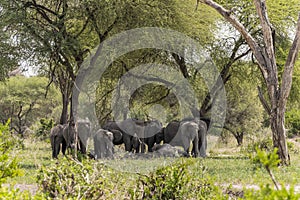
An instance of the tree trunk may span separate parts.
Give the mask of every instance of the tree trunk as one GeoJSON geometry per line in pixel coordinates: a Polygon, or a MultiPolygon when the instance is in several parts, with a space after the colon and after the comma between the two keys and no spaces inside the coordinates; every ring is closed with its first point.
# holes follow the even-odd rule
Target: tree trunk
{"type": "Polygon", "coordinates": [[[63,93],[62,94],[62,101],[63,105],[62,103],[63,106],[61,115],[60,120],[60,124],[66,124],[68,120],[68,113],[69,99],[67,94],[63,93]]]}
{"type": "Polygon", "coordinates": [[[220,14],[243,36],[250,48],[255,58],[265,81],[267,88],[269,101],[266,100],[262,94],[261,90],[259,90],[259,97],[266,111],[270,117],[270,119],[273,141],[273,146],[278,149],[278,154],[282,164],[289,164],[290,160],[287,147],[286,138],[286,134],[284,126],[285,110],[292,83],[292,78],[293,70],[300,46],[300,12],[298,19],[295,37],[289,52],[281,79],[281,85],[279,84],[277,67],[275,53],[275,30],[268,19],[266,3],[265,0],[254,0],[254,2],[261,26],[261,30],[263,35],[263,44],[259,44],[233,14],[232,11],[226,9],[212,0],[197,0],[208,5],[216,10],[220,14]]]}
{"type": "Polygon", "coordinates": [[[278,154],[281,161],[283,165],[289,165],[290,163],[290,159],[287,146],[286,137],[286,130],[284,126],[284,117],[285,119],[284,111],[282,111],[280,112],[278,108],[274,113],[271,114],[270,119],[270,127],[271,125],[273,144],[274,148],[278,148],[278,154]]]}

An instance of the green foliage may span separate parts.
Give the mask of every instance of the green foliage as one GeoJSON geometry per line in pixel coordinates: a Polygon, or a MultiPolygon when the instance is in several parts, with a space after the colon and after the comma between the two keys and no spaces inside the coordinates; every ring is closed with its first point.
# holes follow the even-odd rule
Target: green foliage
{"type": "Polygon", "coordinates": [[[117,196],[117,194],[113,194],[114,185],[115,186],[119,184],[124,185],[122,181],[118,182],[121,175],[117,172],[107,168],[102,164],[88,160],[83,160],[82,164],[77,161],[65,159],[59,161],[59,163],[54,163],[50,166],[46,167],[42,167],[37,177],[37,182],[42,186],[42,190],[48,197],[60,199],[105,199],[109,198],[113,195],[117,196]]]}
{"type": "Polygon", "coordinates": [[[131,198],[134,199],[138,198],[139,199],[221,199],[221,191],[214,184],[210,179],[204,178],[199,178],[200,174],[197,174],[197,178],[195,178],[189,169],[189,165],[195,164],[195,160],[187,159],[185,160],[181,159],[180,161],[172,164],[168,166],[160,168],[153,172],[148,175],[140,175],[138,181],[138,188],[142,188],[141,190],[135,193],[131,191],[131,198]]]}
{"type": "Polygon", "coordinates": [[[300,151],[299,147],[298,149],[294,142],[289,142],[288,140],[287,145],[287,146],[289,150],[289,152],[291,152],[295,154],[299,154],[299,149],[300,151]]]}
{"type": "Polygon", "coordinates": [[[27,200],[32,199],[30,194],[28,191],[20,192],[17,188],[17,190],[3,185],[4,182],[5,184],[8,178],[13,178],[19,176],[23,174],[23,172],[20,168],[18,159],[12,155],[12,151],[18,146],[19,142],[16,137],[15,139],[9,130],[9,126],[10,120],[8,120],[8,122],[4,125],[3,126],[0,122],[0,199],[6,199],[27,200]]]}
{"type": "Polygon", "coordinates": [[[252,136],[261,129],[263,120],[263,113],[264,111],[257,94],[257,85],[260,84],[260,80],[258,77],[258,72],[250,70],[249,68],[252,64],[244,62],[240,62],[233,65],[230,71],[231,76],[232,76],[226,85],[227,107],[226,111],[225,130],[231,133],[237,140],[239,136],[252,135],[252,136]]]}
{"type": "Polygon", "coordinates": [[[296,109],[292,109],[288,111],[287,111],[285,115],[286,124],[288,129],[289,129],[288,131],[289,135],[299,135],[300,133],[300,110],[296,109]]]}
{"type": "Polygon", "coordinates": [[[46,87],[48,83],[47,79],[43,77],[33,77],[27,78],[22,76],[18,76],[9,78],[5,83],[0,83],[0,120],[2,123],[7,121],[8,118],[11,118],[10,128],[16,132],[22,134],[30,127],[40,118],[51,117],[55,118],[56,114],[60,100],[58,91],[54,88],[50,86],[48,93],[47,98],[45,98],[46,91],[46,87]]]}
{"type": "MultiPolygon", "coordinates": [[[[32,197],[29,191],[24,191],[22,192],[17,189],[13,189],[6,187],[0,187],[0,199],[2,200],[3,198],[3,200],[7,199],[22,200],[29,200],[33,199],[32,197]]],[[[38,199],[39,198],[34,198],[34,199],[38,199]]]]}
{"type": "Polygon", "coordinates": [[[297,200],[300,198],[300,194],[299,193],[295,193],[294,189],[292,186],[289,190],[285,188],[279,189],[281,190],[276,190],[273,188],[268,184],[266,185],[261,185],[260,190],[246,190],[244,195],[245,199],[250,200],[266,200],[275,199],[286,200],[284,199],[293,200],[297,200]]]}
{"type": "Polygon", "coordinates": [[[9,125],[10,121],[9,121],[4,125],[3,126],[0,122],[0,187],[1,187],[3,183],[8,179],[6,178],[18,176],[22,174],[22,172],[19,168],[19,166],[17,158],[12,156],[11,153],[18,143],[18,141],[14,138],[9,130],[9,125]]]}
{"type": "Polygon", "coordinates": [[[274,148],[273,152],[267,152],[258,148],[256,148],[256,153],[254,157],[252,159],[254,164],[258,164],[263,166],[263,167],[267,169],[271,169],[277,167],[279,165],[280,161],[277,153],[278,149],[276,148],[274,148]]]}
{"type": "Polygon", "coordinates": [[[256,141],[253,143],[248,144],[246,147],[243,147],[242,152],[244,152],[248,154],[251,153],[256,152],[256,148],[257,149],[265,151],[270,152],[273,150],[273,143],[271,138],[267,137],[261,139],[257,141],[256,141]]]}
{"type": "Polygon", "coordinates": [[[279,185],[275,179],[275,178],[272,172],[272,169],[276,169],[280,162],[280,160],[277,151],[279,150],[276,148],[274,148],[273,152],[268,152],[261,150],[257,147],[255,156],[252,159],[253,163],[261,166],[265,168],[276,187],[276,189],[272,188],[269,184],[265,184],[260,186],[260,190],[256,191],[252,190],[246,190],[245,197],[247,199],[259,200],[276,199],[287,199],[296,200],[300,198],[300,194],[299,193],[295,193],[294,188],[292,185],[289,190],[285,187],[279,188],[279,185]]]}
{"type": "Polygon", "coordinates": [[[39,121],[39,126],[36,132],[36,134],[38,137],[41,136],[48,136],[51,129],[54,125],[53,119],[41,118],[39,121]]]}

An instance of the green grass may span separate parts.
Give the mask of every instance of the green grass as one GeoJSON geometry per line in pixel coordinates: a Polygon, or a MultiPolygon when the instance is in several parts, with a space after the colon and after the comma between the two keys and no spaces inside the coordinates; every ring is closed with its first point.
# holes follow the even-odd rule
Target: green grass
{"type": "Polygon", "coordinates": [[[43,141],[37,138],[26,138],[28,139],[24,139],[24,148],[22,149],[18,149],[13,152],[14,156],[18,156],[17,157],[19,161],[20,167],[23,170],[24,174],[23,176],[13,178],[8,181],[12,183],[27,184],[35,184],[36,182],[36,176],[40,167],[44,165],[45,166],[49,165],[53,161],[51,157],[51,150],[50,141],[44,140],[46,141],[43,141]]]}
{"type": "MultiPolygon", "coordinates": [[[[248,157],[238,155],[235,153],[229,156],[224,156],[216,155],[205,158],[207,159],[197,158],[196,164],[190,168],[197,175],[204,176],[208,175],[214,179],[218,184],[239,184],[243,185],[252,184],[258,185],[268,183],[272,184],[271,180],[264,169],[259,168],[255,170],[253,165],[248,157]]],[[[35,184],[36,178],[38,171],[42,165],[48,166],[53,162],[57,162],[56,160],[52,160],[51,155],[50,141],[44,141],[34,138],[29,138],[24,140],[25,148],[14,152],[18,157],[20,162],[20,166],[24,171],[24,176],[11,179],[8,182],[12,184],[16,183],[23,184],[35,184]]],[[[176,160],[177,159],[165,158],[156,158],[154,159],[127,159],[103,160],[97,161],[106,163],[110,167],[119,171],[125,172],[132,178],[136,176],[136,173],[146,174],[162,166],[164,166],[176,160]]],[[[286,184],[296,184],[300,185],[300,163],[299,154],[292,154],[291,159],[292,165],[288,167],[281,167],[274,171],[275,176],[279,182],[286,184]]],[[[63,157],[60,153],[59,158],[63,157]]]]}

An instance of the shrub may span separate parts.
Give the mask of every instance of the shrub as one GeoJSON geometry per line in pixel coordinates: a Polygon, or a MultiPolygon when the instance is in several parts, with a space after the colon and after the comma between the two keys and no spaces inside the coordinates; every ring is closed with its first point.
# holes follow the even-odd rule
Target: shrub
{"type": "Polygon", "coordinates": [[[43,136],[48,136],[50,131],[54,124],[53,121],[53,119],[51,119],[41,118],[39,121],[39,125],[37,130],[36,133],[36,134],[38,137],[43,136]]]}
{"type": "Polygon", "coordinates": [[[31,199],[30,195],[28,191],[26,193],[26,191],[22,193],[18,190],[12,189],[8,187],[3,185],[3,183],[5,183],[8,178],[12,178],[17,176],[22,175],[22,171],[19,169],[19,165],[18,161],[16,157],[12,156],[12,152],[14,148],[15,148],[20,144],[20,140],[17,139],[19,138],[14,137],[9,130],[9,126],[10,120],[8,120],[8,121],[5,125],[0,124],[0,199],[9,199],[24,200],[31,199]]]}
{"type": "Polygon", "coordinates": [[[277,190],[273,188],[268,184],[264,186],[262,185],[260,186],[260,190],[246,190],[244,194],[245,199],[250,200],[263,200],[278,199],[299,200],[300,198],[300,194],[295,193],[294,188],[295,187],[290,187],[290,189],[289,190],[284,187],[282,189],[278,190],[277,190]]]}
{"type": "Polygon", "coordinates": [[[282,199],[297,200],[300,198],[300,194],[295,193],[294,189],[295,188],[291,186],[289,190],[283,186],[280,187],[280,186],[275,177],[272,171],[274,169],[276,169],[280,162],[280,160],[277,153],[278,148],[274,148],[273,152],[269,152],[263,151],[259,149],[256,149],[256,153],[252,158],[253,163],[257,165],[257,164],[261,167],[265,168],[265,169],[274,183],[276,189],[275,189],[268,184],[266,185],[262,185],[260,186],[260,190],[257,191],[253,190],[246,190],[245,194],[245,198],[251,200],[261,200],[278,199],[282,199]]]}
{"type": "Polygon", "coordinates": [[[14,137],[13,136],[9,130],[9,125],[10,121],[9,121],[4,125],[0,125],[0,176],[0,188],[3,182],[5,182],[7,178],[12,177],[18,176],[22,174],[22,172],[19,168],[18,162],[16,157],[13,157],[11,154],[12,150],[18,145],[19,141],[14,137]]]}
{"type": "MultiPolygon", "coordinates": [[[[89,160],[85,160],[81,163],[72,159],[64,158],[65,159],[46,167],[48,168],[42,167],[38,174],[37,179],[38,184],[42,187],[42,191],[47,197],[61,199],[112,199],[112,195],[113,197],[120,195],[115,193],[114,188],[118,186],[118,184],[122,185],[123,187],[127,184],[123,184],[121,174],[105,166],[94,161],[89,160]]],[[[123,196],[118,199],[124,198],[123,196]]],[[[121,189],[121,187],[117,189],[121,189]]]]}
{"type": "Polygon", "coordinates": [[[273,143],[271,139],[272,138],[264,138],[260,140],[253,143],[248,144],[247,146],[242,148],[241,151],[247,153],[247,154],[251,153],[256,152],[256,149],[265,150],[263,151],[272,152],[273,150],[273,143]]]}
{"type": "Polygon", "coordinates": [[[285,119],[288,130],[289,128],[288,134],[289,132],[289,136],[295,135],[299,135],[300,129],[300,111],[296,109],[292,109],[292,110],[286,112],[285,115],[285,119]]]}
{"type": "Polygon", "coordinates": [[[140,175],[139,177],[136,191],[130,191],[131,199],[222,199],[222,192],[210,179],[206,178],[199,178],[201,175],[195,176],[189,171],[188,167],[196,162],[191,159],[183,159],[178,162],[172,164],[166,167],[160,168],[153,172],[148,175],[140,175]]]}

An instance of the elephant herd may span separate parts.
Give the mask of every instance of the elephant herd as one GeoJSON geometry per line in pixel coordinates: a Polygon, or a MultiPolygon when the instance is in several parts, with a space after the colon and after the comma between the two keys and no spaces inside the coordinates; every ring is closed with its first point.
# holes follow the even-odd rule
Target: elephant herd
{"type": "Polygon", "coordinates": [[[167,148],[177,146],[182,147],[186,155],[190,155],[190,145],[192,145],[191,155],[195,157],[206,157],[207,140],[206,136],[207,126],[205,122],[201,120],[193,118],[187,118],[180,121],[170,121],[164,128],[161,122],[154,120],[145,121],[134,119],[128,119],[121,121],[108,121],[100,128],[93,131],[89,120],[79,120],[75,123],[70,123],[63,125],[58,125],[52,128],[50,136],[52,149],[52,157],[57,158],[61,148],[64,155],[67,148],[73,149],[76,147],[83,154],[87,154],[87,142],[89,138],[93,138],[94,150],[94,159],[105,158],[112,158],[114,155],[114,145],[124,145],[126,151],[136,153],[145,153],[147,149],[148,153],[155,151],[165,149],[162,145],[168,145],[167,148]]]}

